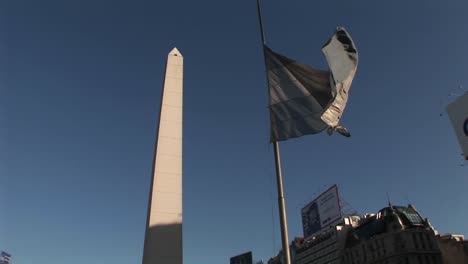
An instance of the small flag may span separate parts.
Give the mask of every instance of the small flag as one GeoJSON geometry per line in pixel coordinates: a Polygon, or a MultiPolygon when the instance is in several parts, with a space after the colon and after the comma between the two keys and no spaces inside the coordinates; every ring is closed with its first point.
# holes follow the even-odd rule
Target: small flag
{"type": "Polygon", "coordinates": [[[468,161],[468,91],[465,94],[459,97],[453,102],[447,106],[447,111],[453,126],[455,132],[462,150],[464,158],[468,161]]]}
{"type": "Polygon", "coordinates": [[[344,28],[338,27],[335,34],[325,45],[322,50],[325,55],[329,65],[330,71],[317,69],[298,62],[273,51],[265,45],[264,48],[266,65],[269,84],[271,135],[271,141],[281,141],[309,134],[319,133],[328,127],[329,134],[337,131],[346,136],[350,135],[348,131],[340,125],[339,121],[347,103],[349,90],[357,69],[358,59],[357,50],[350,36],[344,28]]]}
{"type": "Polygon", "coordinates": [[[3,251],[1,251],[0,256],[0,264],[11,264],[11,255],[3,251]]]}

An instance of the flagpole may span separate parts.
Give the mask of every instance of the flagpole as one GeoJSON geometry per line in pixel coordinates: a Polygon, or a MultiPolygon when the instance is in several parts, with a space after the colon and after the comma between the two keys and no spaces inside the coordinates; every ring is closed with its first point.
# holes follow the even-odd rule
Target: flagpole
{"type": "Polygon", "coordinates": [[[289,246],[289,242],[287,224],[286,210],[285,205],[285,201],[282,176],[281,162],[279,150],[279,143],[276,141],[273,142],[274,150],[277,180],[278,199],[280,218],[280,222],[282,238],[282,243],[285,260],[285,264],[291,264],[291,260],[289,246]]]}
{"type": "MultiPolygon", "coordinates": [[[[287,221],[285,203],[284,190],[283,185],[281,163],[279,145],[278,140],[273,142],[275,162],[277,185],[278,199],[278,203],[280,219],[280,223],[282,239],[282,245],[285,262],[284,264],[291,264],[291,260],[289,246],[289,242],[287,225],[287,221]]],[[[259,22],[260,30],[261,32],[262,46],[263,52],[265,47],[266,43],[265,33],[264,32],[261,13],[260,0],[257,0],[257,6],[259,22]]],[[[266,77],[268,86],[269,88],[269,81],[268,74],[266,71],[266,77]]],[[[265,51],[264,53],[264,58],[266,63],[265,51]]]]}

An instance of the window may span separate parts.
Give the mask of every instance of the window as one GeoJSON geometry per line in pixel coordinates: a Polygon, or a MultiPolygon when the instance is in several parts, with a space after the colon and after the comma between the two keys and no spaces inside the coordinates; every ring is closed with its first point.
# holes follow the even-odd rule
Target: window
{"type": "Polygon", "coordinates": [[[423,249],[426,249],[426,244],[424,240],[423,233],[418,233],[418,235],[420,239],[422,246],[423,249]]]}
{"type": "Polygon", "coordinates": [[[419,216],[420,215],[418,215],[414,213],[406,213],[406,215],[411,224],[421,224],[422,220],[419,216]]]}
{"type": "Polygon", "coordinates": [[[434,249],[434,246],[432,238],[430,234],[428,233],[426,233],[426,237],[428,242],[429,247],[428,245],[429,250],[430,249],[434,249]]]}
{"type": "Polygon", "coordinates": [[[363,261],[366,262],[367,260],[367,253],[365,249],[365,245],[363,243],[362,247],[363,257],[363,261]]]}
{"type": "Polygon", "coordinates": [[[396,206],[395,209],[400,212],[404,214],[408,221],[410,225],[423,225],[424,223],[424,222],[417,212],[413,209],[412,208],[402,207],[396,206]]]}
{"type": "Polygon", "coordinates": [[[419,247],[419,246],[416,235],[415,233],[412,233],[413,243],[415,248],[418,249],[419,247]]]}

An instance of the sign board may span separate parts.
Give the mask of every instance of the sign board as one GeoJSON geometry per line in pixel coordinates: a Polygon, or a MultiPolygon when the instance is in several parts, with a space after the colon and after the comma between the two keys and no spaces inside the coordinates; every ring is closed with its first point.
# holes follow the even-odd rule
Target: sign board
{"type": "Polygon", "coordinates": [[[447,106],[447,110],[448,114],[453,126],[464,156],[467,161],[468,159],[468,92],[458,98],[453,102],[447,106]]]}
{"type": "Polygon", "coordinates": [[[252,252],[250,251],[243,254],[233,257],[230,258],[230,264],[253,264],[252,252]]]}
{"type": "Polygon", "coordinates": [[[301,210],[303,227],[304,237],[305,238],[309,237],[319,232],[326,227],[333,226],[337,224],[342,221],[342,215],[340,206],[339,201],[338,189],[336,185],[334,185],[307,205],[301,210]]]}

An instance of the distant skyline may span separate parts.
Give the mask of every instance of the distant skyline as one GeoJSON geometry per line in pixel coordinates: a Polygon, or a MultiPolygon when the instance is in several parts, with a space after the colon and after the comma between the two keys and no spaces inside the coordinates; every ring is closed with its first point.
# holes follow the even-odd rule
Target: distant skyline
{"type": "MultiPolygon", "coordinates": [[[[0,4],[0,76],[0,199],[0,249],[12,254],[14,263],[76,264],[86,259],[95,263],[141,263],[151,169],[165,61],[171,49],[176,46],[184,56],[184,264],[227,264],[230,257],[252,250],[254,259],[268,260],[281,248],[272,146],[269,142],[268,98],[255,1],[228,2],[212,1],[89,1],[67,2],[55,0],[32,1],[18,0],[0,4]]],[[[327,64],[320,49],[339,25],[347,28],[359,50],[359,65],[343,120],[353,137],[329,136],[324,133],[289,140],[280,144],[283,168],[290,240],[302,235],[300,209],[333,184],[337,184],[342,198],[360,214],[376,212],[387,205],[387,193],[395,205],[413,204],[440,233],[468,234],[468,212],[464,203],[468,198],[468,171],[455,135],[444,109],[455,98],[448,95],[468,85],[466,14],[468,3],[464,0],[409,2],[400,0],[383,2],[332,0],[320,3],[304,1],[262,1],[266,36],[270,47],[304,63],[325,69],[327,64]]]]}

